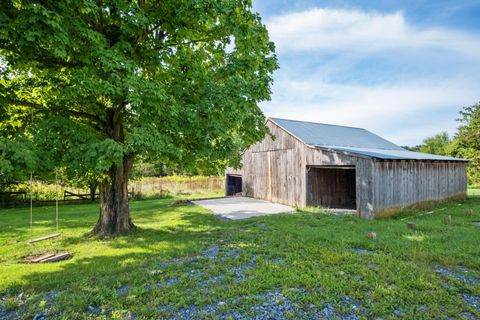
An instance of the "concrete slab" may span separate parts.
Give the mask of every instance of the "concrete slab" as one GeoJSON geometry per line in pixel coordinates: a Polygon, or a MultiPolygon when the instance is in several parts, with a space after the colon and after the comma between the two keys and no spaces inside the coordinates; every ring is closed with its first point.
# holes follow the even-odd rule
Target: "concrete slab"
{"type": "Polygon", "coordinates": [[[294,212],[296,210],[289,206],[269,202],[252,198],[244,197],[228,197],[224,198],[192,201],[195,205],[198,205],[210,210],[216,215],[226,219],[237,220],[253,217],[274,214],[290,212],[294,212]]]}

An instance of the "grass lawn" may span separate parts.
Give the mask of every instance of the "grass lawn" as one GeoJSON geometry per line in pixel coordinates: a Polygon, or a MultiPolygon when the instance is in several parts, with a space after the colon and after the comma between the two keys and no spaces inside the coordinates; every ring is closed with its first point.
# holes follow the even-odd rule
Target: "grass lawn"
{"type": "Polygon", "coordinates": [[[480,317],[480,227],[472,223],[480,220],[480,191],[472,190],[466,202],[439,205],[429,211],[413,210],[395,218],[371,221],[348,217],[337,217],[318,212],[301,212],[248,219],[241,221],[221,221],[202,208],[188,205],[170,206],[175,198],[137,201],[131,203],[133,219],[138,229],[130,235],[103,241],[86,235],[97,220],[98,205],[66,205],[61,207],[60,231],[63,237],[29,245],[25,242],[31,238],[54,232],[54,207],[34,208],[35,226],[33,233],[29,233],[29,208],[0,209],[0,319],[43,318],[87,319],[92,318],[138,319],[164,318],[187,319],[283,319],[329,319],[384,318],[429,319],[456,318],[475,319],[480,317]],[[48,251],[69,251],[74,257],[64,262],[45,264],[29,264],[22,262],[25,256],[48,251]],[[444,224],[442,218],[448,214],[452,217],[452,225],[444,224]],[[376,241],[367,237],[368,232],[377,232],[376,241]],[[407,229],[406,222],[414,222],[416,230],[407,229]],[[468,208],[473,208],[474,216],[465,215],[468,208]]]}

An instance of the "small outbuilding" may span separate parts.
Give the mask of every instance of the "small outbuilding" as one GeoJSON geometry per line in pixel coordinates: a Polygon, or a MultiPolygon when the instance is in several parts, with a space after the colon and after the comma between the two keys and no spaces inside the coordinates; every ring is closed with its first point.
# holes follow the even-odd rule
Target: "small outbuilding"
{"type": "Polygon", "coordinates": [[[231,168],[226,169],[226,195],[240,194],[287,205],[300,207],[313,206],[356,210],[358,215],[365,218],[372,218],[391,215],[407,207],[424,205],[435,202],[466,198],[467,179],[466,172],[468,160],[409,151],[364,129],[351,127],[273,118],[268,118],[266,124],[271,134],[244,152],[241,169],[236,170],[231,168]]]}

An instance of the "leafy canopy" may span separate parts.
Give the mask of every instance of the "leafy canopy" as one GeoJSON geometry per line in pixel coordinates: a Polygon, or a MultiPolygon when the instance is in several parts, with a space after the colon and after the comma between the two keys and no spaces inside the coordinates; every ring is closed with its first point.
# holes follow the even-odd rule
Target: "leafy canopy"
{"type": "Polygon", "coordinates": [[[36,1],[6,0],[0,2],[0,99],[0,176],[4,180],[11,172],[48,171],[57,166],[67,166],[79,176],[92,171],[96,174],[104,173],[114,164],[120,164],[126,156],[142,155],[143,159],[194,167],[198,166],[238,164],[240,152],[265,135],[264,118],[257,104],[270,98],[271,73],[278,67],[273,46],[258,14],[251,12],[251,1],[233,0],[176,0],[154,1],[98,0],[36,1]],[[33,126],[30,119],[33,110],[33,126]]]}
{"type": "Polygon", "coordinates": [[[461,124],[456,135],[455,136],[452,145],[453,154],[471,160],[468,167],[468,176],[470,184],[480,184],[480,102],[474,105],[466,107],[460,112],[461,116],[459,120],[461,124]]]}
{"type": "Polygon", "coordinates": [[[442,132],[431,137],[425,138],[419,148],[420,152],[441,155],[445,155],[445,156],[450,154],[450,148],[451,140],[447,132],[442,132]]]}

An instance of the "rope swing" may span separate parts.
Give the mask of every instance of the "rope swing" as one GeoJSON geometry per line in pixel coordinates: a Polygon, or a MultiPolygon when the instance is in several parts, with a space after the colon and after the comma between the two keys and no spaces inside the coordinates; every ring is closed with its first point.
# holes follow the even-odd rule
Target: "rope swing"
{"type": "MultiPolygon", "coordinates": [[[[58,180],[58,173],[56,170],[55,175],[55,180],[56,188],[55,186],[56,194],[55,200],[56,206],[55,212],[56,214],[55,218],[56,226],[56,233],[41,237],[29,240],[27,244],[32,244],[40,241],[58,237],[61,235],[58,231],[59,225],[59,219],[58,196],[58,189],[59,185],[58,180]]],[[[30,238],[32,238],[33,230],[33,170],[30,174],[30,181],[29,185],[30,189],[30,238]]],[[[33,111],[32,109],[31,118],[31,123],[33,128],[33,111]]]]}

